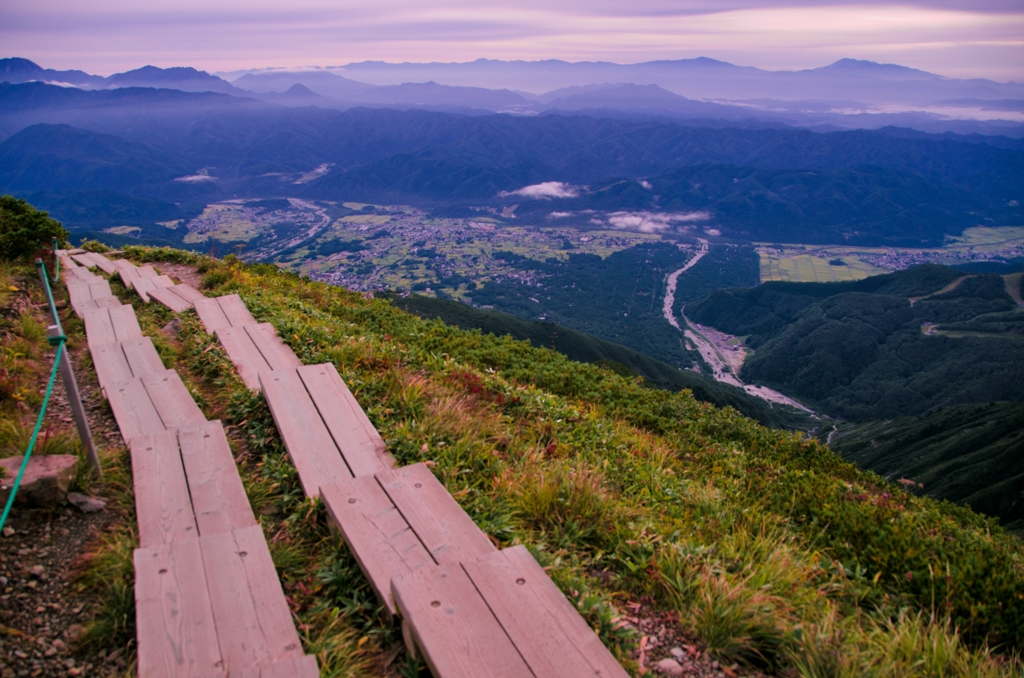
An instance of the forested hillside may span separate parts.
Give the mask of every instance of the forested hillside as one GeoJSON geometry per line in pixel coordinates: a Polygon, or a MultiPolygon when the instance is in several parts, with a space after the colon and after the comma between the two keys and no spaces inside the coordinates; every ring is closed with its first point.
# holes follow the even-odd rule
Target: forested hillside
{"type": "Polygon", "coordinates": [[[931,497],[965,504],[980,512],[998,517],[1007,528],[1024,534],[1024,403],[981,403],[942,408],[918,417],[899,417],[894,419],[841,425],[831,439],[829,446],[865,470],[873,471],[892,480],[902,479],[911,480],[920,485],[912,490],[931,497]]]}
{"type": "Polygon", "coordinates": [[[721,290],[685,308],[688,316],[698,322],[743,337],[754,352],[745,363],[741,375],[747,381],[765,384],[808,402],[826,413],[852,420],[921,414],[935,407],[971,403],[1024,400],[1024,337],[1020,333],[1021,311],[1007,292],[1004,277],[988,274],[968,276],[954,269],[931,265],[851,283],[808,284],[768,283],[752,289],[721,290]]]}

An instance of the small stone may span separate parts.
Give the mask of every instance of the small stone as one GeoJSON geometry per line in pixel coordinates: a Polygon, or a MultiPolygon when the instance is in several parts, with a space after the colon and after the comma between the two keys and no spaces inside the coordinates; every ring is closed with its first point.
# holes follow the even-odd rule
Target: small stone
{"type": "Polygon", "coordinates": [[[67,673],[68,676],[74,678],[78,676],[82,675],[83,669],[81,668],[70,668],[67,673]]]}
{"type": "Polygon", "coordinates": [[[180,329],[181,322],[179,318],[175,318],[161,328],[161,331],[168,336],[172,338],[176,337],[180,329]]]}
{"type": "Polygon", "coordinates": [[[74,643],[78,641],[84,629],[82,625],[76,624],[72,624],[65,630],[65,636],[69,642],[74,643]]]}
{"type": "Polygon", "coordinates": [[[48,657],[46,658],[52,657],[58,654],[58,650],[52,646],[44,652],[44,657],[48,657]]]}
{"type": "Polygon", "coordinates": [[[10,537],[14,535],[15,531],[10,527],[4,527],[3,530],[3,536],[6,537],[10,537]]]}
{"type": "MultiPolygon", "coordinates": [[[[29,571],[31,575],[36,577],[40,577],[45,573],[45,569],[42,565],[36,565],[31,567],[29,571]]],[[[43,609],[37,609],[37,612],[41,612],[46,611],[43,609]]]]}
{"type": "Polygon", "coordinates": [[[52,640],[52,646],[58,650],[63,650],[66,646],[64,642],[59,639],[52,640]]]}
{"type": "Polygon", "coordinates": [[[72,492],[67,494],[67,501],[73,505],[84,513],[92,513],[100,511],[104,509],[106,505],[106,500],[99,498],[88,496],[72,492]]]}
{"type": "Polygon", "coordinates": [[[674,659],[667,658],[661,660],[655,664],[654,669],[659,673],[671,676],[679,676],[683,675],[683,667],[674,659]]]}
{"type": "Polygon", "coordinates": [[[675,647],[670,650],[672,657],[681,662],[687,656],[684,650],[678,647],[675,647]]]}
{"type": "Polygon", "coordinates": [[[75,664],[75,660],[72,658],[67,658],[63,663],[65,667],[69,669],[74,668],[75,664]]]}

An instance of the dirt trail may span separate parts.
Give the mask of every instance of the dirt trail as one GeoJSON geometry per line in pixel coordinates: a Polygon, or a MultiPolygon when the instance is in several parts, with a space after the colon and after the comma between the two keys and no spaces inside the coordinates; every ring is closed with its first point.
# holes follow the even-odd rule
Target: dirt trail
{"type": "Polygon", "coordinates": [[[972,275],[966,275],[955,279],[944,287],[930,294],[916,297],[908,298],[912,307],[916,302],[930,298],[934,296],[943,294],[953,290],[958,287],[961,283],[970,278],[977,277],[972,275]]]}
{"type": "Polygon", "coordinates": [[[1021,284],[1024,273],[1020,272],[1016,272],[1008,275],[1003,276],[1005,288],[1007,292],[1019,306],[1024,306],[1024,301],[1021,294],[1021,284]]]}

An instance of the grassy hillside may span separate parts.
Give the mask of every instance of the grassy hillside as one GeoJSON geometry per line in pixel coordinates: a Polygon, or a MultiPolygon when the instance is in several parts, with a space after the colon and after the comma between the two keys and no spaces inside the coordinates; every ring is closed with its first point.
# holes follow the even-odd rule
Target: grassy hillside
{"type": "MultiPolygon", "coordinates": [[[[333,361],[401,464],[425,460],[479,525],[500,544],[525,543],[634,674],[639,639],[622,610],[649,610],[725,662],[740,662],[805,676],[1021,675],[1020,665],[991,657],[985,641],[1009,650],[1024,646],[1024,551],[1020,542],[983,517],[953,505],[907,494],[899,486],[858,470],[813,440],[761,426],[730,409],[719,410],[684,393],[649,389],[601,367],[576,363],[553,351],[412,316],[381,300],[373,300],[283,273],[271,266],[202,260],[178,251],[128,248],[134,259],[200,261],[209,293],[239,292],[258,321],[271,321],[304,362],[333,361]]],[[[243,477],[258,515],[262,516],[286,592],[310,641],[333,648],[333,657],[386,656],[396,644],[396,627],[386,621],[344,546],[328,533],[322,509],[305,502],[261,397],[246,392],[215,342],[188,311],[175,340],[177,365],[207,413],[223,417],[245,446],[243,477]]],[[[159,327],[169,314],[154,305],[140,310],[145,327],[159,327]]],[[[371,675],[347,667],[343,675],[371,675]]]]}
{"type": "Polygon", "coordinates": [[[909,417],[840,426],[829,446],[860,467],[895,480],[901,478],[912,480],[923,486],[918,491],[928,496],[968,505],[980,512],[998,517],[1009,529],[1024,533],[1024,426],[1024,403],[987,403],[963,405],[938,410],[919,417],[909,417]]]}
{"type": "Polygon", "coordinates": [[[756,288],[720,290],[685,308],[690,319],[742,337],[755,352],[743,365],[743,379],[768,385],[810,403],[826,413],[855,421],[922,413],[934,408],[974,402],[1024,400],[1024,339],[1019,331],[1023,312],[1008,294],[1003,277],[990,274],[967,275],[955,269],[929,265],[849,283],[767,283],[756,288]]]}
{"type": "Polygon", "coordinates": [[[789,408],[771,408],[766,402],[748,395],[739,388],[720,383],[691,371],[679,369],[624,346],[599,339],[593,336],[548,322],[531,322],[506,313],[475,308],[459,302],[415,295],[389,297],[395,306],[421,317],[441,320],[447,324],[466,329],[476,329],[499,337],[508,335],[515,339],[528,341],[535,347],[552,349],[577,362],[598,364],[626,377],[641,376],[645,383],[655,387],[675,391],[688,388],[696,399],[722,407],[728,406],[768,426],[783,427],[799,427],[811,424],[800,412],[789,408]]]}

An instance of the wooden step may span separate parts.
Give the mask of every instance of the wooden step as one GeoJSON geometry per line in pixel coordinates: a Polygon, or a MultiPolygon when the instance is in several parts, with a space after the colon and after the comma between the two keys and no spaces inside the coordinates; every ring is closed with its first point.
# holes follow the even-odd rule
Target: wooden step
{"type": "Polygon", "coordinates": [[[207,421],[175,370],[163,370],[162,372],[152,373],[141,377],[141,381],[165,428],[190,428],[203,425],[207,421]]]}
{"type": "Polygon", "coordinates": [[[77,279],[87,281],[98,276],[96,276],[83,267],[75,267],[66,269],[71,276],[77,279]]]}
{"type": "Polygon", "coordinates": [[[229,327],[216,330],[216,335],[238,372],[239,376],[249,389],[255,390],[260,388],[259,376],[260,372],[270,372],[271,368],[244,327],[229,327]]]}
{"type": "Polygon", "coordinates": [[[141,548],[134,552],[137,651],[138,657],[137,675],[141,678],[204,678],[225,675],[206,580],[199,540],[195,539],[171,547],[141,548]]]}
{"type": "Polygon", "coordinates": [[[377,480],[435,561],[441,564],[454,564],[493,553],[496,549],[488,536],[484,533],[438,480],[426,465],[419,463],[376,474],[377,480]]]}
{"type": "Polygon", "coordinates": [[[221,307],[217,299],[213,298],[205,298],[201,300],[197,298],[193,303],[195,309],[208,334],[214,334],[217,330],[230,328],[231,324],[221,307]]]}
{"type": "Polygon", "coordinates": [[[401,612],[406,643],[418,647],[436,678],[532,678],[533,674],[463,569],[457,565],[426,568],[414,573],[395,577],[392,582],[393,595],[401,612]]]}
{"type": "Polygon", "coordinates": [[[258,349],[272,370],[295,369],[303,365],[291,348],[286,345],[278,335],[272,324],[268,323],[244,325],[244,329],[258,349]]]}
{"type": "Polygon", "coordinates": [[[225,667],[232,674],[255,667],[269,665],[289,659],[302,659],[303,651],[268,548],[260,526],[254,526],[200,537],[199,541],[205,568],[212,610],[225,667]]]}
{"type": "Polygon", "coordinates": [[[184,299],[180,296],[174,293],[174,287],[166,287],[164,288],[156,288],[148,290],[149,296],[165,306],[175,313],[180,313],[192,307],[192,303],[184,299]]]}
{"type": "Polygon", "coordinates": [[[149,276],[144,276],[141,274],[148,269],[146,267],[139,267],[140,277],[132,282],[135,291],[143,300],[146,304],[150,302],[150,293],[159,288],[165,288],[173,286],[173,282],[167,275],[157,276],[151,267],[147,270],[153,271],[153,275],[149,276]]]}
{"type": "Polygon", "coordinates": [[[166,430],[158,433],[136,436],[131,440],[130,448],[139,538],[140,547],[157,547],[163,545],[172,545],[188,540],[195,540],[199,537],[176,431],[166,430]]]}
{"type": "Polygon", "coordinates": [[[477,590],[535,676],[539,678],[627,678],[626,672],[524,546],[518,545],[474,560],[464,561],[462,566],[477,590]]]}
{"type": "Polygon", "coordinates": [[[91,348],[143,337],[142,332],[132,306],[118,304],[97,309],[84,310],[83,316],[88,344],[91,348]]]}
{"type": "Polygon", "coordinates": [[[92,260],[89,252],[84,252],[86,253],[71,255],[71,259],[81,266],[87,268],[93,268],[97,266],[92,260]]]}
{"type": "Polygon", "coordinates": [[[257,524],[243,486],[221,422],[215,420],[195,428],[184,428],[178,431],[179,446],[191,497],[193,510],[200,536],[228,532],[232,529],[248,527],[257,524]]]}
{"type": "Polygon", "coordinates": [[[95,265],[106,273],[111,275],[117,272],[117,268],[112,261],[101,254],[97,253],[89,253],[92,255],[89,258],[95,265]]]}
{"type": "Polygon", "coordinates": [[[340,532],[381,601],[392,615],[398,613],[391,589],[391,581],[393,577],[418,571],[424,567],[434,567],[435,563],[408,523],[373,476],[362,476],[345,480],[341,480],[321,486],[321,498],[332,522],[340,532]]]}
{"type": "Polygon", "coordinates": [[[241,299],[237,294],[218,296],[217,300],[224,314],[232,327],[241,327],[251,324],[257,324],[255,320],[241,299]]]}
{"type": "Polygon", "coordinates": [[[298,375],[295,370],[263,371],[259,376],[262,391],[290,458],[296,469],[307,497],[320,497],[320,487],[329,483],[352,476],[330,434],[298,375]]]}
{"type": "Polygon", "coordinates": [[[190,305],[201,299],[206,301],[207,297],[194,288],[187,284],[180,283],[170,288],[173,292],[188,302],[190,305]]]}
{"type": "Polygon", "coordinates": [[[121,348],[134,377],[141,377],[162,372],[166,369],[161,360],[153,344],[152,340],[148,337],[142,337],[135,339],[131,339],[120,342],[121,348]]]}
{"type": "Polygon", "coordinates": [[[156,433],[166,429],[140,377],[106,387],[105,392],[124,442],[129,443],[136,437],[156,433]]]}
{"type": "Polygon", "coordinates": [[[332,362],[298,367],[298,374],[354,476],[370,475],[393,468],[395,461],[387,451],[385,443],[340,376],[332,362]]]}
{"type": "Polygon", "coordinates": [[[86,311],[89,310],[111,306],[117,306],[121,305],[121,301],[113,296],[96,299],[89,299],[81,302],[76,306],[72,300],[72,307],[76,310],[76,314],[80,316],[86,311]]]}

